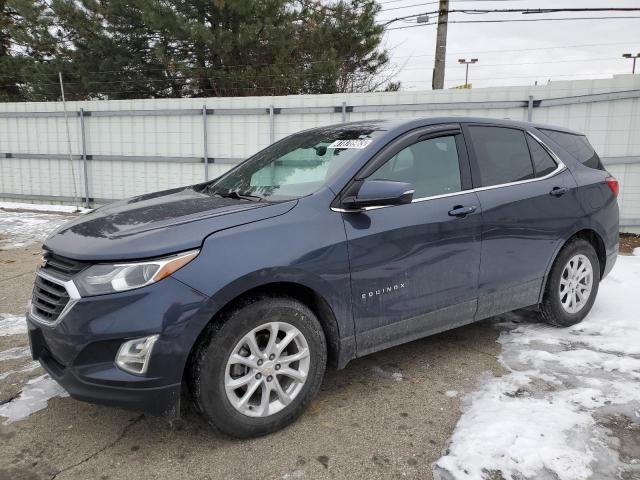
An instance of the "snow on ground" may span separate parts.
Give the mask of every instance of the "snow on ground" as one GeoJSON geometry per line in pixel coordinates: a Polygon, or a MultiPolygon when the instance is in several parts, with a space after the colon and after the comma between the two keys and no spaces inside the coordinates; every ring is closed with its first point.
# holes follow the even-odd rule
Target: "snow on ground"
{"type": "Polygon", "coordinates": [[[30,212],[9,212],[0,210],[0,249],[17,248],[23,247],[33,243],[42,241],[55,229],[74,218],[68,215],[52,214],[46,214],[30,212]]]}
{"type": "Polygon", "coordinates": [[[0,417],[6,417],[5,425],[25,418],[35,412],[46,408],[49,399],[55,397],[64,397],[68,396],[65,390],[50,378],[48,374],[44,374],[31,380],[26,384],[21,393],[17,398],[0,406],[0,417]]]}
{"type": "Polygon", "coordinates": [[[80,207],[64,205],[56,205],[34,204],[30,203],[8,202],[0,202],[0,209],[21,210],[34,210],[44,212],[76,213],[77,212],[85,213],[91,211],[91,209],[80,207]]]}
{"type": "Polygon", "coordinates": [[[10,314],[2,313],[0,315],[0,336],[5,336],[23,334],[27,334],[27,327],[26,320],[24,316],[15,316],[10,314]]]}
{"type": "Polygon", "coordinates": [[[4,351],[0,351],[0,361],[4,361],[17,359],[30,356],[30,349],[27,345],[27,347],[14,347],[4,351]]]}
{"type": "Polygon", "coordinates": [[[0,374],[0,380],[3,380],[13,374],[18,373],[24,373],[31,372],[41,367],[39,361],[31,361],[26,364],[14,370],[9,370],[0,374]]]}
{"type": "Polygon", "coordinates": [[[534,322],[538,316],[509,314],[499,318],[497,326],[501,331],[499,340],[503,348],[500,360],[511,373],[498,378],[486,378],[479,389],[465,399],[466,406],[453,434],[448,449],[434,466],[435,477],[441,479],[544,479],[575,480],[619,478],[640,478],[640,438],[635,440],[632,457],[618,453],[627,433],[616,434],[613,418],[624,418],[632,432],[640,429],[640,257],[620,256],[612,273],[603,281],[593,310],[581,324],[561,329],[534,322]]]}

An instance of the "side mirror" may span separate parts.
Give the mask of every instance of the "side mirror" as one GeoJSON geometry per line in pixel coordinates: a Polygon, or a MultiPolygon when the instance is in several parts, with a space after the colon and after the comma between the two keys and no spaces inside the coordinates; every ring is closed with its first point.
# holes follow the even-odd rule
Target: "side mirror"
{"type": "Polygon", "coordinates": [[[365,180],[360,186],[356,194],[343,198],[341,204],[343,208],[357,210],[367,207],[400,205],[412,203],[414,190],[412,185],[408,183],[386,180],[365,180]]]}

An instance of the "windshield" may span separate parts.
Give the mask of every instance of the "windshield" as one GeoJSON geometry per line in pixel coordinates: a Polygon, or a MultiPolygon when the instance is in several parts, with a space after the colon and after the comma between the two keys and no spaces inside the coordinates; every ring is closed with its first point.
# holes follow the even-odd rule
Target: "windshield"
{"type": "Polygon", "coordinates": [[[264,199],[275,201],[294,199],[311,194],[323,186],[365,148],[382,132],[377,124],[365,125],[320,128],[292,135],[264,149],[237,167],[211,183],[206,188],[208,193],[227,197],[260,201],[264,199]]]}

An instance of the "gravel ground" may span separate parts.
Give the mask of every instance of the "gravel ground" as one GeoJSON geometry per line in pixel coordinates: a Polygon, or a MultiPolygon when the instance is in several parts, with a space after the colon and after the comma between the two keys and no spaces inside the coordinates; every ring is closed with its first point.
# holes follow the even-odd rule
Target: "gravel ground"
{"type": "Polygon", "coordinates": [[[629,255],[633,253],[636,248],[640,248],[640,235],[636,234],[624,233],[620,235],[620,253],[629,255]]]}
{"type": "MultiPolygon", "coordinates": [[[[340,479],[409,478],[432,479],[432,465],[442,454],[460,416],[460,400],[476,388],[483,377],[505,373],[496,359],[501,349],[496,341],[498,334],[491,322],[481,322],[356,360],[341,371],[329,370],[320,393],[309,409],[295,424],[271,436],[253,440],[238,441],[225,437],[205,424],[197,414],[187,410],[183,419],[171,425],[161,419],[117,409],[86,404],[67,397],[50,399],[47,406],[22,420],[0,425],[0,480],[93,478],[102,480],[123,478],[154,479],[194,478],[227,479],[335,478],[340,479]]],[[[39,261],[40,244],[34,244],[0,251],[0,313],[22,315],[29,297],[35,269],[39,261]]],[[[28,381],[43,376],[41,368],[34,366],[28,356],[18,354],[28,343],[25,335],[0,336],[0,352],[13,352],[0,358],[0,406],[19,396],[28,381]]]]}
{"type": "MultiPolygon", "coordinates": [[[[635,326],[636,308],[630,303],[625,304],[615,296],[632,297],[639,272],[629,258],[606,280],[594,312],[584,323],[571,329],[555,329],[539,324],[534,313],[512,314],[423,339],[354,361],[343,371],[329,370],[319,396],[297,423],[268,437],[242,441],[231,439],[210,428],[197,413],[186,407],[182,420],[172,423],[143,414],[87,404],[71,399],[30,359],[23,316],[40,256],[40,240],[70,217],[50,213],[0,212],[0,480],[41,479],[199,478],[220,479],[319,479],[434,478],[433,463],[439,460],[436,478],[444,480],[457,471],[456,478],[526,479],[640,479],[640,432],[638,395],[640,330],[635,326]],[[626,391],[626,396],[617,394],[613,387],[626,391]],[[571,403],[559,401],[571,393],[571,403]],[[584,474],[576,474],[576,464],[584,474]]],[[[638,246],[638,237],[622,236],[620,253],[629,254],[638,246]]]]}

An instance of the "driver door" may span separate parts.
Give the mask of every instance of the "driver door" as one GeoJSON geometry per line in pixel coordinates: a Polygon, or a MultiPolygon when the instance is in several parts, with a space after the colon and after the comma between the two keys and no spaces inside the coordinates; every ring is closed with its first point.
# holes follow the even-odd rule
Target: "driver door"
{"type": "Polygon", "coordinates": [[[375,158],[362,175],[368,180],[392,180],[411,183],[415,191],[412,204],[373,208],[358,212],[342,212],[348,240],[358,355],[362,355],[473,321],[476,309],[480,255],[481,211],[477,195],[471,190],[470,173],[465,146],[459,126],[446,125],[435,131],[432,126],[427,133],[415,131],[396,141],[375,158]],[[458,214],[471,206],[473,213],[458,214]]]}

